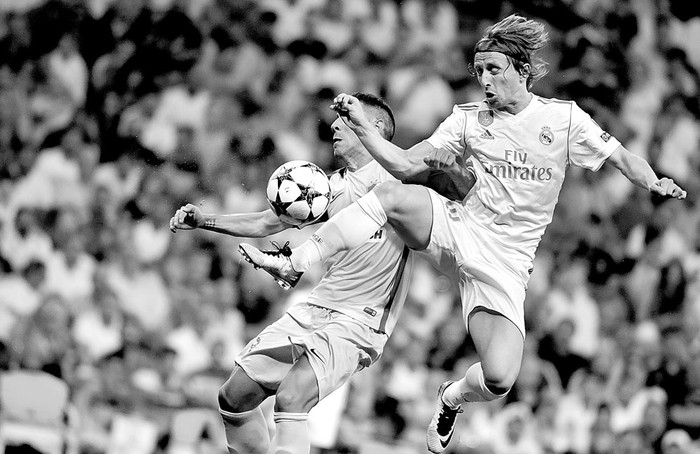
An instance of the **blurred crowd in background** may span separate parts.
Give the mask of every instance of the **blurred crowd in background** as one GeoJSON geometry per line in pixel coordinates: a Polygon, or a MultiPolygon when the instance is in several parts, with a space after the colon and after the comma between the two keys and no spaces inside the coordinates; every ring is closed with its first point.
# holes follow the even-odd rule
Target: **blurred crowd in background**
{"type": "MultiPolygon", "coordinates": [[[[284,293],[269,276],[243,264],[235,250],[239,239],[202,231],[170,233],[167,220],[186,202],[198,204],[204,212],[233,213],[267,209],[264,192],[268,176],[281,162],[305,158],[333,171],[330,100],[339,92],[367,91],[385,97],[398,120],[395,143],[407,147],[428,136],[456,103],[483,99],[477,83],[468,73],[472,47],[486,26],[514,11],[546,22],[552,42],[542,55],[551,72],[532,89],[539,95],[574,100],[615,137],[689,192],[686,201],[658,201],[606,165],[598,173],[570,169],[554,219],[539,248],[526,303],[527,342],[521,374],[509,396],[501,401],[470,406],[462,416],[448,454],[678,454],[698,451],[700,432],[700,208],[700,4],[683,0],[5,0],[0,3],[0,287],[0,370],[44,370],[69,384],[75,439],[81,453],[109,453],[116,417],[131,416],[152,429],[154,443],[144,454],[165,452],[173,436],[172,415],[181,408],[217,408],[216,396],[243,345],[309,291],[321,269],[306,274],[297,289],[284,293]]],[[[439,383],[459,376],[475,358],[463,324],[454,284],[421,261],[403,316],[380,362],[357,375],[329,411],[337,415],[316,429],[316,450],[326,453],[424,453],[424,435],[439,383]]],[[[279,236],[298,245],[314,228],[286,231],[279,236]]]]}

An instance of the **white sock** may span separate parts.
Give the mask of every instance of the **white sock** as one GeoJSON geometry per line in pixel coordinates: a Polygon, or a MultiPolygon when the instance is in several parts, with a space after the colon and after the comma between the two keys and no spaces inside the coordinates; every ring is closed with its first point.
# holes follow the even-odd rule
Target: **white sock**
{"type": "Polygon", "coordinates": [[[496,400],[505,396],[507,392],[499,395],[495,394],[486,386],[482,367],[479,361],[470,367],[467,371],[464,378],[453,383],[445,389],[442,399],[445,404],[454,408],[463,403],[470,402],[484,402],[496,400]]]}
{"type": "Polygon", "coordinates": [[[305,272],[314,264],[324,260],[342,250],[352,249],[359,246],[365,242],[387,222],[387,216],[379,200],[374,192],[369,192],[352,204],[337,213],[326,222],[307,240],[299,246],[292,249],[291,262],[293,268],[299,272],[305,272]]]}
{"type": "Polygon", "coordinates": [[[298,413],[274,412],[274,418],[276,431],[270,446],[269,454],[310,454],[310,442],[307,423],[308,413],[298,413]]]}
{"type": "Polygon", "coordinates": [[[231,454],[267,454],[270,444],[270,439],[267,424],[263,413],[261,407],[257,407],[249,411],[238,413],[234,413],[219,409],[222,418],[225,431],[228,452],[231,454]]]}

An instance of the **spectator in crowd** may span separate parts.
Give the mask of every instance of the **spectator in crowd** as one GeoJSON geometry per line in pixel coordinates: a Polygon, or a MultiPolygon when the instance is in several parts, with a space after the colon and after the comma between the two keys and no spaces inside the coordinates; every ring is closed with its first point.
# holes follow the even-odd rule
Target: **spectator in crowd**
{"type": "Polygon", "coordinates": [[[14,328],[37,309],[45,293],[46,267],[44,263],[34,259],[28,263],[20,273],[4,272],[0,279],[0,341],[7,345],[14,328]]]}
{"type": "Polygon", "coordinates": [[[11,367],[25,368],[35,370],[41,370],[71,383],[77,362],[77,352],[70,332],[71,316],[68,308],[63,298],[56,294],[45,294],[35,312],[21,323],[17,324],[10,340],[12,350],[11,357],[11,367]]]}

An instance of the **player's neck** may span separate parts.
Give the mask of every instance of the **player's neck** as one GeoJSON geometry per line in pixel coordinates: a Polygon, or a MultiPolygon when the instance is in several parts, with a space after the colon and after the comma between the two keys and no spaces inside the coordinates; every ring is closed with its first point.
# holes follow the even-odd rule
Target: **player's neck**
{"type": "Polygon", "coordinates": [[[515,96],[511,102],[504,104],[500,110],[508,113],[512,115],[516,115],[524,110],[530,103],[534,95],[528,91],[524,91],[515,96]]]}
{"type": "Polygon", "coordinates": [[[352,172],[357,170],[363,167],[372,161],[373,159],[367,152],[355,155],[354,155],[346,160],[346,166],[348,170],[352,172]]]}

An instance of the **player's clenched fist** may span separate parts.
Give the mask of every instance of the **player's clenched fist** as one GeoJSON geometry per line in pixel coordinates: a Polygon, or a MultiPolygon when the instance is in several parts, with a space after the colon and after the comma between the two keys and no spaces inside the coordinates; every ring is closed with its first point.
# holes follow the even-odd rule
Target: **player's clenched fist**
{"type": "Polygon", "coordinates": [[[455,164],[456,158],[454,154],[446,150],[442,149],[432,149],[429,153],[423,160],[425,164],[432,168],[437,169],[443,170],[451,167],[455,164]]]}
{"type": "Polygon", "coordinates": [[[683,190],[677,185],[676,185],[672,179],[668,178],[661,178],[661,179],[652,184],[649,189],[651,193],[666,197],[671,197],[679,199],[685,199],[687,195],[687,192],[683,190]]]}
{"type": "Polygon", "coordinates": [[[360,102],[353,96],[345,93],[341,93],[335,96],[331,109],[334,110],[340,114],[345,113],[349,111],[351,107],[355,107],[360,102]]]}
{"type": "Polygon", "coordinates": [[[362,125],[369,126],[369,121],[364,112],[361,102],[354,96],[344,93],[339,93],[334,99],[331,107],[346,123],[351,128],[362,125]]]}
{"type": "Polygon", "coordinates": [[[190,230],[195,229],[205,224],[204,216],[199,208],[192,204],[187,204],[176,211],[175,215],[170,219],[169,226],[170,230],[174,233],[178,230],[190,230]]]}

